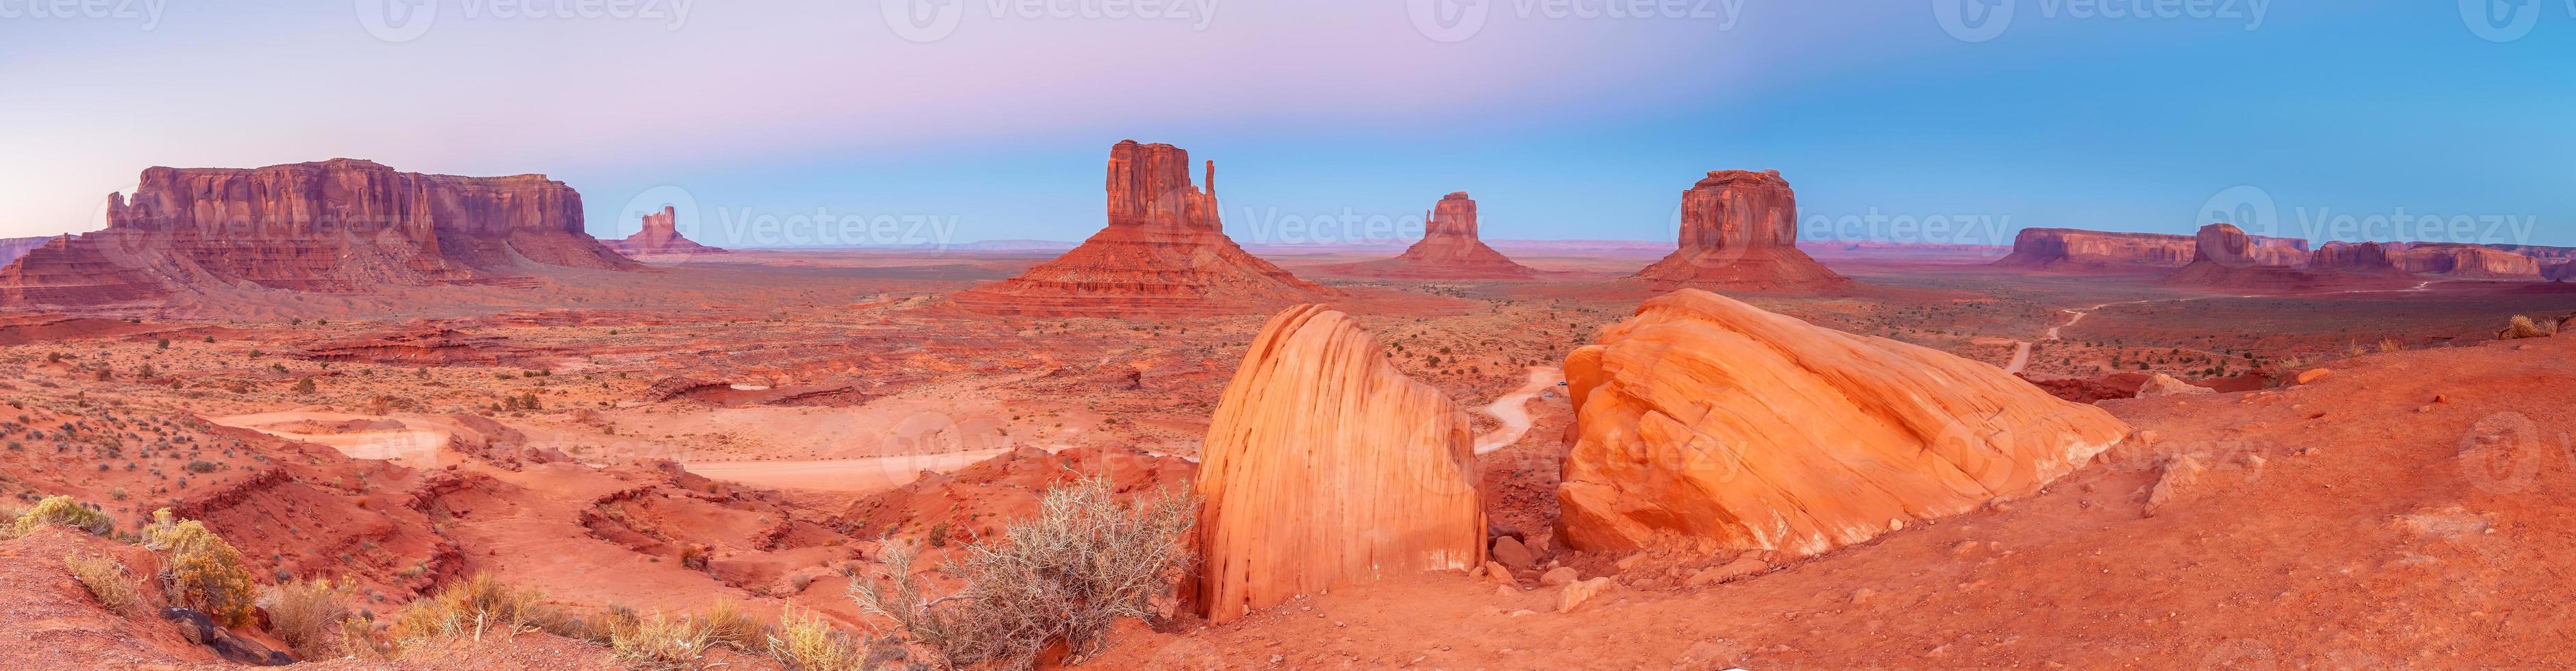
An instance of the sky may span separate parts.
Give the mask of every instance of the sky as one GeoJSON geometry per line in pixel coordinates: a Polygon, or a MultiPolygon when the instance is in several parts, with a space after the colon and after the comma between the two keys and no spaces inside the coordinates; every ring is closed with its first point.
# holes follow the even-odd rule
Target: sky
{"type": "Polygon", "coordinates": [[[636,214],[675,204],[687,235],[714,245],[909,244],[1086,237],[1103,225],[1102,164],[1119,139],[1171,143],[1216,163],[1221,213],[1232,236],[1248,244],[1395,242],[1419,235],[1421,213],[1448,191],[1477,198],[1485,238],[1674,240],[1679,193],[1710,169],[1778,169],[1798,190],[1802,237],[2002,245],[2024,226],[2179,233],[2219,220],[2280,237],[2576,245],[2576,0],[1891,0],[1859,3],[1804,0],[734,0],[0,0],[0,238],[96,230],[108,192],[131,191],[144,167],[246,167],[350,157],[420,172],[473,175],[547,174],[581,191],[593,234],[618,238],[637,229],[636,214]]]}

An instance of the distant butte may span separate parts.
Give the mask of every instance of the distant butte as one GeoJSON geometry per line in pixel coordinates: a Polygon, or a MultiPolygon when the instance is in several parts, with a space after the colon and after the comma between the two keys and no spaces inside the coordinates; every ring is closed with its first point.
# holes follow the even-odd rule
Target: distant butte
{"type": "Polygon", "coordinates": [[[402,172],[364,160],[337,159],[252,169],[155,167],[145,170],[131,200],[111,194],[105,229],[78,236],[51,239],[0,270],[0,304],[92,305],[153,299],[192,289],[245,285],[296,291],[358,292],[381,286],[504,283],[520,282],[540,266],[615,270],[637,267],[584,232],[579,193],[542,175],[469,177],[402,172]]]}
{"type": "Polygon", "coordinates": [[[1167,144],[1141,144],[1127,139],[1113,146],[1107,166],[1107,226],[1076,248],[1006,281],[958,293],[953,299],[960,307],[988,314],[1109,317],[1147,315],[1257,313],[1341,295],[1338,291],[1309,282],[1246,252],[1223,232],[1213,188],[1213,161],[1206,163],[1208,191],[1191,184],[1187,151],[1167,144]]]}
{"type": "Polygon", "coordinates": [[[681,235],[676,228],[676,212],[674,207],[666,206],[660,212],[643,215],[641,230],[621,240],[608,243],[613,249],[629,256],[655,256],[724,253],[725,249],[703,245],[681,235]]]}
{"type": "Polygon", "coordinates": [[[1480,238],[1477,205],[1465,192],[1453,192],[1442,198],[1425,217],[1425,236],[1396,257],[1374,261],[1329,266],[1324,270],[1341,274],[1402,279],[1526,279],[1538,276],[1538,271],[1519,264],[1484,243],[1480,238]]]}
{"type": "Polygon", "coordinates": [[[1858,284],[1830,270],[1794,246],[1797,216],[1794,192],[1777,171],[1713,170],[1682,195],[1679,250],[1630,277],[1664,290],[1688,287],[1766,291],[1804,291],[1842,289],[1858,284]]]}

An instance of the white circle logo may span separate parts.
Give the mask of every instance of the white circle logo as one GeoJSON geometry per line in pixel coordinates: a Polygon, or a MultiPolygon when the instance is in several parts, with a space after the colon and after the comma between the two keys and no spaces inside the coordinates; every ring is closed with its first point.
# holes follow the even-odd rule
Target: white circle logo
{"type": "Polygon", "coordinates": [[[2543,11],[2535,0],[2457,0],[2463,22],[2479,38],[2492,42],[2501,43],[2519,40],[2531,33],[2543,11]]]}
{"type": "Polygon", "coordinates": [[[928,43],[943,39],[955,31],[962,17],[965,0],[881,0],[880,7],[884,20],[891,30],[901,38],[918,43],[928,43]]]}
{"type": "Polygon", "coordinates": [[[1437,42],[1453,43],[1465,40],[1477,34],[1486,22],[1490,12],[1489,0],[1408,0],[1408,15],[1418,32],[1437,42]]]}
{"type": "Polygon", "coordinates": [[[1989,41],[2001,36],[2010,26],[2014,17],[2016,0],[1930,0],[1936,20],[1949,35],[1963,42],[1978,43],[1989,41]]]}
{"type": "Polygon", "coordinates": [[[2203,225],[2215,223],[2230,223],[2249,235],[2277,237],[2280,231],[2277,207],[2274,198],[2265,190],[2254,186],[2247,185],[2228,188],[2209,198],[2187,223],[2194,230],[2203,225]]]}
{"type": "Polygon", "coordinates": [[[370,35],[388,43],[402,43],[415,40],[425,35],[435,22],[438,11],[437,0],[353,0],[357,19],[370,35]]]}

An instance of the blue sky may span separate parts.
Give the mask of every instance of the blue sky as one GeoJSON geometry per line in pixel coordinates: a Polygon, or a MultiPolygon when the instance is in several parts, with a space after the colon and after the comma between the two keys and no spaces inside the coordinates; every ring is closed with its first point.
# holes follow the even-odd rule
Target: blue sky
{"type": "Polygon", "coordinates": [[[250,166],[352,156],[417,171],[483,175],[544,172],[583,191],[594,234],[622,235],[636,226],[625,210],[692,203],[683,230],[714,245],[1083,238],[1102,224],[1101,165],[1119,139],[1174,143],[1216,163],[1223,215],[1236,238],[1253,243],[1403,239],[1442,193],[1472,192],[1489,238],[1672,240],[1677,194],[1708,169],[1779,169],[1796,187],[1813,236],[2000,244],[2026,225],[2182,233],[2229,210],[2251,231],[2293,237],[2576,243],[2576,0],[2253,3],[2249,0],[1951,0],[1833,3],[1776,0],[1281,2],[1110,0],[918,0],[930,27],[899,30],[876,1],[723,3],[670,0],[412,0],[243,3],[113,0],[100,12],[40,16],[26,0],[0,0],[0,148],[0,238],[90,229],[106,192],[128,190],[144,166],[250,166]],[[2004,12],[1999,34],[1943,25],[1943,6],[2004,12]],[[372,31],[362,18],[408,7],[435,18],[372,31]],[[1416,22],[1415,8],[1475,16],[1483,23],[1416,22]],[[1102,16],[1139,5],[1182,17],[1102,16]],[[2138,9],[2172,18],[2110,18],[2138,9]],[[2502,27],[2476,27],[2492,7],[2502,27]]]}

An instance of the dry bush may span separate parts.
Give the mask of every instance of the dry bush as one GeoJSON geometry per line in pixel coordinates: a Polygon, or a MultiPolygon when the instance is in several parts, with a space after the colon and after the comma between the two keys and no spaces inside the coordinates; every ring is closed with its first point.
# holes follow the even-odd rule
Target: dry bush
{"type": "Polygon", "coordinates": [[[172,602],[205,614],[227,627],[238,627],[250,624],[254,618],[254,595],[252,581],[239,552],[197,520],[176,520],[167,508],[155,512],[155,525],[146,531],[146,547],[162,554],[165,564],[161,577],[172,602]]]}
{"type": "Polygon", "coordinates": [[[355,583],[345,579],[337,583],[316,578],[302,582],[291,582],[267,588],[256,602],[270,617],[270,632],[286,643],[300,656],[308,660],[338,657],[354,647],[365,647],[365,640],[349,641],[347,624],[352,614],[346,605],[356,591],[355,583]]]}
{"type": "Polygon", "coordinates": [[[408,604],[395,614],[388,633],[398,644],[407,645],[421,641],[470,637],[478,640],[487,633],[498,634],[513,632],[522,627],[534,626],[553,631],[566,621],[560,614],[541,605],[543,593],[533,588],[513,588],[484,573],[477,573],[466,580],[446,586],[431,595],[408,604]]]}
{"type": "Polygon", "coordinates": [[[2530,317],[2523,315],[2516,315],[2511,318],[2508,326],[2497,334],[2498,339],[2503,340],[2551,336],[2552,332],[2536,324],[2530,317]]]}
{"type": "Polygon", "coordinates": [[[134,617],[147,614],[143,597],[123,564],[114,558],[67,555],[63,560],[70,574],[74,577],[109,610],[123,616],[134,617]]]}
{"type": "Polygon", "coordinates": [[[885,545],[886,585],[863,577],[853,582],[850,595],[865,611],[893,619],[908,638],[936,652],[950,667],[1028,668],[1049,641],[1062,641],[1070,653],[1068,662],[1079,662],[1104,650],[1111,625],[1120,617],[1151,618],[1155,599],[1168,595],[1192,560],[1181,539],[1196,522],[1196,499],[1167,492],[1130,506],[1118,503],[1106,478],[1092,477],[1043,495],[1036,518],[1008,526],[999,543],[976,542],[965,547],[965,557],[943,568],[966,584],[957,594],[928,601],[912,568],[918,549],[910,543],[889,539],[885,545]]]}
{"type": "Polygon", "coordinates": [[[766,626],[743,611],[739,603],[728,599],[718,599],[713,606],[695,618],[708,630],[711,643],[726,646],[743,651],[758,651],[769,633],[766,626]]]}
{"type": "Polygon", "coordinates": [[[80,530],[95,535],[106,535],[114,531],[114,520],[104,513],[90,509],[68,495],[58,495],[43,499],[34,507],[21,514],[10,528],[12,537],[23,535],[43,526],[61,526],[80,530]]]}
{"type": "Polygon", "coordinates": [[[832,628],[826,619],[811,610],[799,612],[791,606],[782,615],[775,634],[768,638],[768,651],[772,659],[789,671],[859,671],[871,667],[868,652],[856,638],[832,628]]]}
{"type": "Polygon", "coordinates": [[[611,656],[623,666],[640,671],[673,671],[701,668],[703,654],[713,642],[708,627],[692,619],[667,617],[657,611],[651,615],[615,628],[610,641],[611,656]]]}

